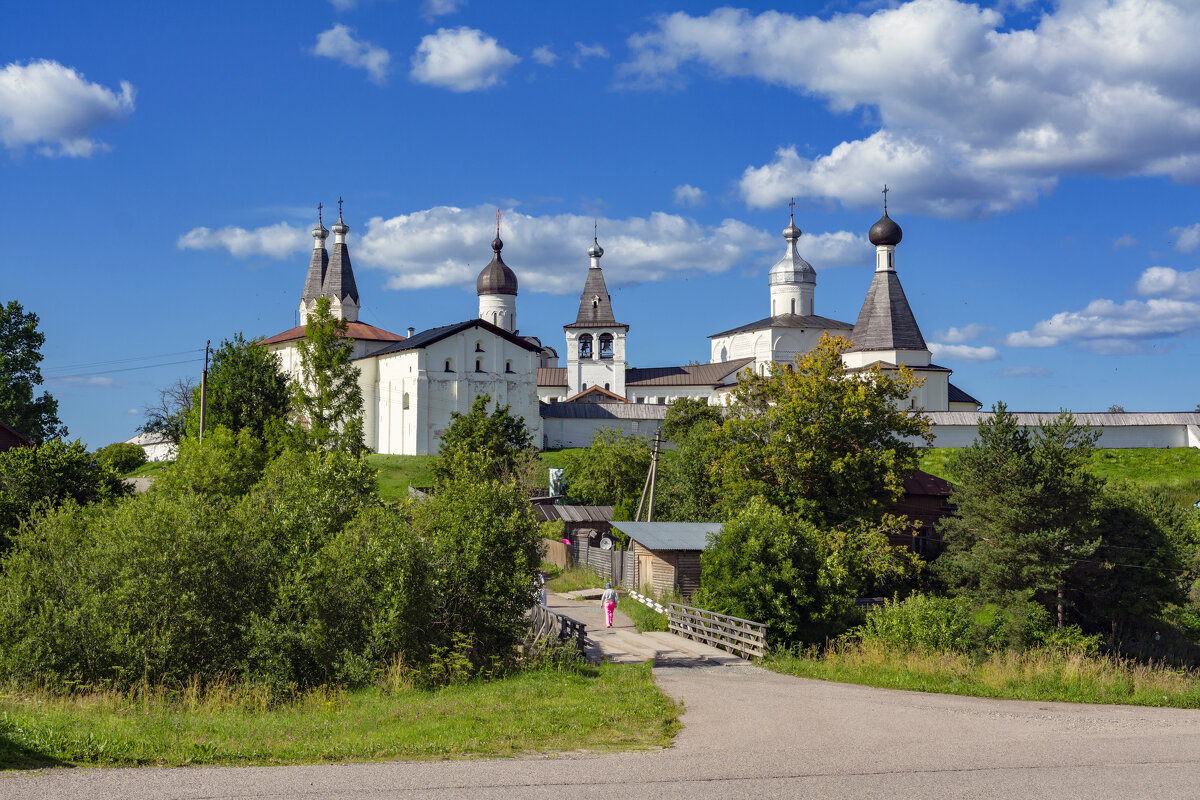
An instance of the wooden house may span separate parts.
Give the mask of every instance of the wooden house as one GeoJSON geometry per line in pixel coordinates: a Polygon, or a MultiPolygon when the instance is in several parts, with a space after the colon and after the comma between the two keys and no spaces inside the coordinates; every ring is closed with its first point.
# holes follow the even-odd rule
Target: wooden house
{"type": "Polygon", "coordinates": [[[718,534],[722,528],[722,523],[658,522],[637,522],[615,521],[613,527],[628,536],[637,562],[637,587],[642,588],[650,587],[657,598],[676,591],[687,600],[699,588],[701,573],[700,555],[707,545],[710,534],[718,534]]]}
{"type": "Polygon", "coordinates": [[[952,486],[948,481],[917,469],[904,483],[904,497],[888,508],[889,513],[907,516],[919,525],[919,530],[912,536],[892,536],[892,545],[909,547],[919,554],[932,558],[940,554],[942,547],[941,534],[936,528],[941,519],[954,513],[955,508],[950,502],[952,486]]]}
{"type": "Polygon", "coordinates": [[[32,441],[5,423],[0,422],[0,452],[6,451],[15,447],[26,447],[33,446],[32,441]]]}

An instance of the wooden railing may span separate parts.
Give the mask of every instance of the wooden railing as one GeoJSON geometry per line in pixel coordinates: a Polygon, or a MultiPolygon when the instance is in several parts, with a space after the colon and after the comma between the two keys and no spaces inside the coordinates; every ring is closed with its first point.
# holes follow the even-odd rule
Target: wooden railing
{"type": "Polygon", "coordinates": [[[573,641],[580,653],[584,653],[586,634],[586,624],[551,610],[540,604],[535,604],[532,608],[530,614],[530,624],[531,638],[534,643],[548,637],[553,637],[562,642],[568,642],[573,641]]]}
{"type": "Polygon", "coordinates": [[[667,603],[668,613],[668,628],[670,632],[746,657],[761,657],[766,655],[767,649],[766,631],[769,625],[674,603],[667,603]]]}

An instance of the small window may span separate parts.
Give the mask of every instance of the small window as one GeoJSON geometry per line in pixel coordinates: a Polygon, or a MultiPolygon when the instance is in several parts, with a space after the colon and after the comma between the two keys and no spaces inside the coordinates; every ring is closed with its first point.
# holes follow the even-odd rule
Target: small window
{"type": "Polygon", "coordinates": [[[485,352],[482,346],[482,341],[478,339],[475,343],[475,348],[474,352],[479,353],[485,352]]]}
{"type": "Polygon", "coordinates": [[[550,404],[552,404],[557,403],[559,399],[557,396],[552,396],[548,398],[550,404]]]}
{"type": "Polygon", "coordinates": [[[666,401],[666,397],[660,396],[656,398],[656,403],[660,405],[665,405],[666,401]]]}
{"type": "Polygon", "coordinates": [[[606,382],[604,385],[604,389],[606,390],[610,390],[610,384],[606,382]]]}
{"type": "Polygon", "coordinates": [[[446,359],[445,362],[444,371],[448,373],[454,372],[453,363],[453,359],[446,359]]]}
{"type": "Polygon", "coordinates": [[[581,391],[585,391],[588,389],[588,385],[585,381],[585,383],[583,383],[581,387],[581,391]]]}
{"type": "Polygon", "coordinates": [[[406,410],[410,408],[410,398],[409,393],[405,392],[402,396],[402,409],[406,410]]]}
{"type": "Polygon", "coordinates": [[[795,303],[795,299],[791,299],[791,313],[794,315],[796,312],[795,303]]]}
{"type": "Polygon", "coordinates": [[[600,335],[599,340],[599,358],[604,359],[613,359],[613,335],[606,333],[600,335]]]}
{"type": "Polygon", "coordinates": [[[482,363],[482,359],[477,358],[475,361],[475,372],[480,373],[478,372],[483,372],[482,363]]]}
{"type": "Polygon", "coordinates": [[[593,338],[591,334],[582,334],[579,339],[579,358],[584,359],[591,359],[593,351],[593,338]]]}
{"type": "Polygon", "coordinates": [[[505,365],[505,373],[513,373],[512,364],[512,360],[506,360],[505,365]]]}
{"type": "Polygon", "coordinates": [[[640,396],[636,398],[636,403],[640,404],[644,404],[645,398],[640,396]]]}

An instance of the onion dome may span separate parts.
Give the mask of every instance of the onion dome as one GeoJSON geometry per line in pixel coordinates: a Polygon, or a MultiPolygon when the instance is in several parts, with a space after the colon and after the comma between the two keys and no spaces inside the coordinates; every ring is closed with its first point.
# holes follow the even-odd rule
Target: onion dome
{"type": "Polygon", "coordinates": [[[885,208],[881,218],[870,228],[868,237],[871,243],[876,246],[896,246],[902,239],[902,228],[889,217],[885,208]]]}
{"type": "Polygon", "coordinates": [[[604,252],[603,248],[598,243],[598,239],[594,238],[594,244],[588,248],[587,255],[591,258],[597,259],[603,256],[604,252]]]}
{"type": "Polygon", "coordinates": [[[501,250],[504,244],[498,235],[491,244],[494,254],[492,261],[481,271],[477,279],[477,294],[501,294],[516,295],[518,288],[517,275],[502,261],[501,250]]]}
{"type": "Polygon", "coordinates": [[[768,276],[769,284],[773,285],[786,284],[816,284],[816,271],[798,252],[798,241],[802,234],[801,230],[794,224],[794,217],[782,233],[788,244],[786,253],[771,269],[768,276]]]}
{"type": "Polygon", "coordinates": [[[323,224],[321,212],[322,208],[320,204],[318,206],[318,224],[312,229],[311,234],[318,245],[326,239],[330,232],[323,224]]]}

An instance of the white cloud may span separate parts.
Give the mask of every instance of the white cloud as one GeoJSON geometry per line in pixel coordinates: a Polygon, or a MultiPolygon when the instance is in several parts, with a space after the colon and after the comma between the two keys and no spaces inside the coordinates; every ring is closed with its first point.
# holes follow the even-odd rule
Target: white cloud
{"type": "Polygon", "coordinates": [[[558,58],[549,45],[544,45],[536,48],[531,52],[531,57],[535,62],[545,66],[550,66],[554,65],[558,58]]]}
{"type": "Polygon", "coordinates": [[[423,36],[413,57],[410,75],[417,82],[461,92],[485,89],[501,83],[503,74],[522,59],[500,45],[496,39],[478,30],[466,27],[451,29],[441,28],[434,34],[423,36]]]}
{"type": "Polygon", "coordinates": [[[999,354],[995,347],[987,346],[974,346],[959,344],[945,344],[929,341],[928,345],[933,357],[939,361],[946,360],[972,362],[985,362],[999,359],[999,354]]]}
{"type": "Polygon", "coordinates": [[[457,13],[465,3],[465,0],[424,0],[420,8],[420,15],[427,20],[431,20],[438,17],[457,13]]]}
{"type": "Polygon", "coordinates": [[[1155,298],[1144,301],[1130,300],[1120,304],[1108,299],[1094,300],[1081,311],[1060,312],[1049,319],[1038,322],[1030,330],[1011,333],[1005,340],[1008,345],[1016,347],[1046,347],[1068,342],[1073,342],[1097,352],[1111,353],[1140,351],[1142,340],[1182,336],[1200,332],[1200,303],[1166,298],[1155,298]]]}
{"type": "Polygon", "coordinates": [[[610,58],[609,50],[601,44],[588,45],[581,42],[575,42],[575,54],[572,59],[573,66],[577,69],[582,69],[583,63],[587,58],[610,58]]]}
{"type": "MultiPolygon", "coordinates": [[[[603,263],[609,287],[671,278],[690,271],[721,272],[744,266],[768,267],[783,250],[783,239],[729,218],[712,227],[678,215],[655,212],[646,217],[599,220],[600,241],[606,252],[603,263]]],[[[468,287],[491,257],[490,242],[494,234],[494,206],[483,205],[467,209],[442,206],[390,218],[372,218],[354,254],[356,263],[373,266],[391,274],[387,286],[406,289],[457,285],[468,287]]],[[[503,217],[504,260],[518,273],[521,290],[571,294],[580,290],[587,266],[586,249],[592,239],[594,217],[571,214],[536,216],[509,210],[503,217]]],[[[845,258],[848,251],[854,254],[853,264],[869,261],[869,244],[846,231],[804,238],[816,268],[842,265],[828,259],[845,258]]]]}
{"type": "Polygon", "coordinates": [[[139,415],[143,412],[136,408],[127,409],[126,414],[133,415],[139,415]]]}
{"type": "Polygon", "coordinates": [[[750,205],[773,206],[793,194],[838,200],[851,205],[877,204],[880,183],[896,186],[895,207],[948,217],[1000,212],[1032,201],[1065,173],[1112,175],[1163,175],[1179,181],[1200,182],[1200,96],[1194,76],[1200,72],[1200,4],[1158,0],[1070,0],[1037,17],[1033,28],[1008,28],[1000,12],[961,0],[915,0],[869,13],[836,14],[827,19],[723,8],[701,17],[679,12],[658,17],[652,30],[630,37],[631,60],[619,69],[628,85],[657,87],[683,84],[694,66],[721,77],[747,77],[822,99],[834,112],[861,112],[878,127],[863,139],[842,142],[827,153],[802,157],[785,141],[770,163],[747,169],[741,191],[750,205]]]}
{"type": "Polygon", "coordinates": [[[675,187],[673,191],[673,200],[676,205],[691,207],[699,206],[704,204],[706,198],[706,194],[703,190],[688,184],[684,184],[675,187]]]}
{"type": "Polygon", "coordinates": [[[1200,245],[1200,223],[1196,223],[1189,226],[1183,227],[1174,227],[1169,230],[1170,234],[1176,238],[1175,249],[1184,253],[1191,253],[1197,250],[1200,245]]]}
{"type": "Polygon", "coordinates": [[[104,376],[72,375],[64,375],[47,378],[47,384],[52,387],[55,386],[90,386],[102,388],[109,388],[119,384],[115,379],[104,376]]]}
{"type": "Polygon", "coordinates": [[[211,250],[223,250],[235,257],[242,258],[261,255],[276,259],[285,259],[312,247],[308,232],[300,228],[281,222],[274,225],[250,230],[232,226],[215,230],[205,227],[197,227],[180,236],[177,242],[178,249],[211,250]]]}
{"type": "Polygon", "coordinates": [[[1147,269],[1140,277],[1135,288],[1138,295],[1154,297],[1168,296],[1180,299],[1200,298],[1200,270],[1181,272],[1171,268],[1156,266],[1147,269]]]}
{"type": "Polygon", "coordinates": [[[135,88],[127,81],[121,81],[119,93],[98,84],[87,81],[82,74],[55,61],[39,60],[23,64],[12,62],[0,70],[0,141],[8,150],[19,151],[33,145],[41,155],[56,157],[89,157],[96,152],[110,149],[108,145],[91,137],[92,130],[106,123],[123,119],[134,110],[135,88]]]}
{"type": "Polygon", "coordinates": [[[351,10],[357,6],[357,0],[330,0],[331,5],[338,11],[346,11],[351,10]]]}
{"type": "Polygon", "coordinates": [[[1130,234],[1123,234],[1113,240],[1113,244],[1112,245],[1114,250],[1123,248],[1136,246],[1137,242],[1136,238],[1130,234]]]}
{"type": "Polygon", "coordinates": [[[995,332],[994,328],[976,323],[971,323],[960,327],[953,327],[933,332],[933,338],[948,344],[961,344],[995,332]]]}
{"type": "Polygon", "coordinates": [[[354,39],[354,29],[341,24],[336,24],[331,28],[318,34],[316,44],[312,52],[316,55],[331,58],[352,67],[366,69],[372,81],[382,84],[386,81],[391,56],[388,51],[369,42],[354,39]]]}
{"type": "Polygon", "coordinates": [[[1053,374],[1053,370],[1043,367],[1021,366],[1014,366],[1002,369],[1000,373],[1002,377],[1018,378],[1022,377],[1043,378],[1048,377],[1053,374]]]}

